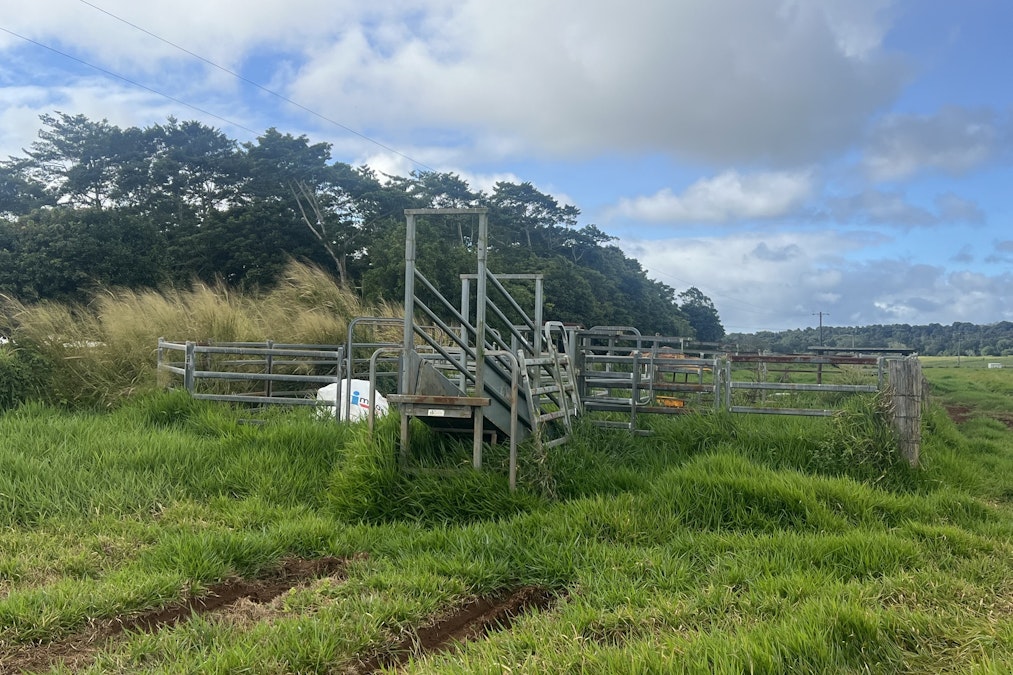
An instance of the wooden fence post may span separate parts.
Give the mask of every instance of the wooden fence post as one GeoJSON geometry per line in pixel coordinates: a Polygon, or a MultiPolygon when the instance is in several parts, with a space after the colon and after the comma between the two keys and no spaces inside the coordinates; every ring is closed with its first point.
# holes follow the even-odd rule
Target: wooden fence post
{"type": "Polygon", "coordinates": [[[900,455],[913,467],[918,466],[921,440],[921,416],[923,389],[923,380],[920,362],[916,356],[888,361],[889,381],[892,394],[893,424],[898,436],[900,455]]]}

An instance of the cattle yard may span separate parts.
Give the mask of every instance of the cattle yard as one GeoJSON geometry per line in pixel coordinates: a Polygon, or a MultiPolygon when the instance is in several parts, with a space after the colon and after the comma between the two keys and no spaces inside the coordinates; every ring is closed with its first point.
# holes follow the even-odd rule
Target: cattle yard
{"type": "Polygon", "coordinates": [[[418,420],[438,432],[472,435],[474,468],[481,468],[484,443],[510,443],[512,485],[515,477],[518,444],[530,438],[539,449],[565,444],[575,419],[586,415],[595,425],[640,434],[650,433],[649,416],[726,411],[737,414],[831,416],[848,396],[877,394],[888,384],[887,363],[906,357],[886,348],[851,349],[839,354],[819,347],[804,355],[721,353],[714,345],[697,345],[685,336],[642,335],[635,326],[580,327],[546,319],[542,274],[493,274],[487,268],[488,222],[485,208],[406,210],[404,318],[358,317],[349,322],[345,343],[328,345],[257,343],[202,344],[194,341],[158,341],[158,368],[168,387],[183,388],[196,397],[253,406],[278,405],[330,407],[334,420],[358,420],[351,407],[361,407],[371,428],[375,421],[377,400],[387,399],[401,412],[401,452],[404,460],[410,453],[411,419],[418,420]],[[477,217],[476,272],[461,275],[460,301],[451,301],[441,293],[416,261],[416,221],[422,217],[437,221],[446,216],[477,217]],[[328,386],[345,394],[322,400],[316,393],[328,386]]]}

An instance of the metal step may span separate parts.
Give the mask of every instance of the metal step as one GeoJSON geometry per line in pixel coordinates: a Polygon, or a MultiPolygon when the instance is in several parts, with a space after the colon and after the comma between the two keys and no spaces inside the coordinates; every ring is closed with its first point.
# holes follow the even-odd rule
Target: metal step
{"type": "Polygon", "coordinates": [[[563,444],[569,440],[572,429],[572,418],[581,412],[582,406],[577,394],[569,357],[550,348],[549,353],[534,357],[520,356],[525,389],[530,395],[528,399],[529,414],[533,424],[532,430],[538,445],[544,449],[563,444]]]}

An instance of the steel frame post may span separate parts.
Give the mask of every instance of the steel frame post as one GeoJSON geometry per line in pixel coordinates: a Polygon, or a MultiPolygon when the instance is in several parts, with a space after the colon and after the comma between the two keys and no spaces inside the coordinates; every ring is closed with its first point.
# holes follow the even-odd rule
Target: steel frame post
{"type": "MultiPolygon", "coordinates": [[[[488,217],[486,209],[479,212],[479,231],[477,257],[476,343],[475,385],[477,397],[484,395],[485,347],[486,339],[487,264],[488,234],[488,217]]],[[[480,469],[482,465],[482,430],[484,426],[484,411],[480,408],[474,408],[473,464],[475,469],[480,469]]]]}
{"type": "MultiPolygon", "coordinates": [[[[415,272],[416,238],[416,223],[415,214],[406,212],[405,276],[404,321],[401,372],[400,393],[405,394],[411,393],[411,378],[409,367],[414,346],[414,322],[415,272]]],[[[400,453],[402,464],[407,460],[409,449],[410,417],[401,413],[400,418],[401,434],[400,453]]]]}

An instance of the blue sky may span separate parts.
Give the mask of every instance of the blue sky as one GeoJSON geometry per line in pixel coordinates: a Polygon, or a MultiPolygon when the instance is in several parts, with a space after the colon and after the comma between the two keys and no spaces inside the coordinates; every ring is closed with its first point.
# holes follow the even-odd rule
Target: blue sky
{"type": "Polygon", "coordinates": [[[482,190],[501,180],[527,181],[582,210],[580,225],[596,224],[658,279],[680,291],[695,285],[714,300],[726,329],[735,333],[813,326],[822,311],[826,325],[1013,321],[1013,235],[1008,195],[1013,177],[1013,94],[1006,69],[1013,60],[1013,5],[1006,0],[517,0],[506,3],[483,0],[308,0],[266,1],[0,0],[0,156],[17,155],[37,137],[40,114],[63,111],[126,126],[160,123],[168,116],[205,121],[243,142],[270,127],[334,144],[334,159],[404,176],[414,168],[456,172],[482,190]],[[300,105],[296,107],[225,71],[230,70],[300,105]]]}

